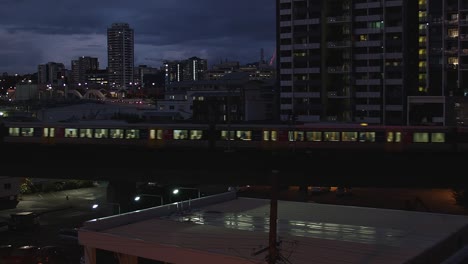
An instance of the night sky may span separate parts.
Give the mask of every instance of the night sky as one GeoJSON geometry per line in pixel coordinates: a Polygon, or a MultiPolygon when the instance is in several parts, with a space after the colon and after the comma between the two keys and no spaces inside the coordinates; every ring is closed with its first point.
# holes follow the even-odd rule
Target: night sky
{"type": "Polygon", "coordinates": [[[37,65],[51,61],[64,63],[66,68],[70,69],[71,60],[81,56],[98,57],[101,69],[107,68],[107,29],[113,23],[128,23],[135,33],[135,65],[144,64],[159,68],[162,59],[175,60],[197,56],[208,60],[209,67],[225,59],[239,61],[243,63],[254,62],[260,60],[260,49],[263,47],[266,61],[272,56],[275,48],[275,1],[271,0],[150,0],[39,0],[1,0],[0,17],[0,72],[24,74],[37,72],[37,65]]]}

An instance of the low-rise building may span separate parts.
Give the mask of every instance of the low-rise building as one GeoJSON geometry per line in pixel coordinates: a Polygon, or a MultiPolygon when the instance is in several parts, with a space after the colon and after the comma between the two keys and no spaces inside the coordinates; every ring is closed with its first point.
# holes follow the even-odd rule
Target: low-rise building
{"type": "MultiPolygon", "coordinates": [[[[238,197],[235,191],[224,193],[123,214],[115,216],[87,221],[79,231],[79,242],[84,246],[86,263],[160,263],[219,263],[228,264],[265,263],[269,252],[270,200],[238,197]]],[[[285,263],[303,264],[316,263],[399,263],[440,263],[461,248],[467,239],[468,216],[466,216],[371,208],[284,201],[278,201],[277,213],[277,256],[285,263]]]]}

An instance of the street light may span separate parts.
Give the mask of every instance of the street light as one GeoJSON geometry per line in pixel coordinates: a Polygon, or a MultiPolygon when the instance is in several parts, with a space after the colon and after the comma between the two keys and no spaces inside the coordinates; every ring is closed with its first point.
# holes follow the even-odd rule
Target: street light
{"type": "Polygon", "coordinates": [[[198,194],[198,198],[202,197],[201,196],[200,189],[196,188],[186,187],[178,187],[174,189],[172,193],[175,195],[176,195],[180,192],[178,191],[184,189],[189,190],[197,190],[198,194]]]}
{"type": "Polygon", "coordinates": [[[138,201],[140,200],[142,196],[157,197],[161,198],[160,199],[160,204],[163,205],[164,203],[163,198],[164,197],[160,195],[144,194],[140,194],[134,198],[134,201],[138,201]]]}
{"type": "MultiPolygon", "coordinates": [[[[113,205],[117,205],[118,209],[118,214],[121,214],[120,204],[119,203],[115,203],[107,202],[107,204],[113,205]]],[[[93,204],[92,207],[92,209],[97,209],[99,206],[99,204],[93,204]]]]}

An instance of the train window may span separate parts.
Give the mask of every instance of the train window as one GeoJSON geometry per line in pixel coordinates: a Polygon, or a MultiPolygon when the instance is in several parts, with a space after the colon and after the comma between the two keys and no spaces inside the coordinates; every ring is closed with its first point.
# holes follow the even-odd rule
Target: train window
{"type": "Polygon", "coordinates": [[[150,132],[150,139],[154,140],[155,139],[159,140],[163,139],[163,130],[158,129],[160,130],[151,129],[150,132]]]}
{"type": "Polygon", "coordinates": [[[270,131],[267,130],[263,131],[263,141],[277,141],[277,137],[278,137],[277,131],[270,131]]]}
{"type": "Polygon", "coordinates": [[[237,131],[236,134],[236,138],[237,138],[241,140],[251,140],[252,138],[252,132],[250,131],[237,131]]]}
{"type": "Polygon", "coordinates": [[[186,130],[174,130],[173,135],[173,139],[179,140],[188,139],[188,131],[186,130]]]}
{"type": "Polygon", "coordinates": [[[401,142],[401,132],[388,132],[387,135],[387,142],[397,142],[395,143],[401,142]]]}
{"type": "Polygon", "coordinates": [[[43,131],[43,137],[55,137],[55,128],[44,128],[43,131]]]}
{"type": "Polygon", "coordinates": [[[417,132],[413,133],[413,142],[420,143],[425,143],[429,142],[429,133],[421,132],[417,132]]]}
{"type": "Polygon", "coordinates": [[[316,132],[306,132],[306,140],[309,141],[316,141],[314,142],[322,141],[322,132],[318,132],[314,131],[316,132]]]}
{"type": "Polygon", "coordinates": [[[108,136],[108,129],[95,129],[95,138],[107,138],[108,136]]]}
{"type": "Polygon", "coordinates": [[[155,137],[159,140],[162,140],[163,138],[163,133],[164,135],[163,130],[159,129],[160,130],[157,130],[156,136],[158,137],[155,137]]]}
{"type": "Polygon", "coordinates": [[[73,128],[65,128],[65,137],[74,138],[76,138],[78,135],[78,133],[77,129],[73,128]]]}
{"type": "Polygon", "coordinates": [[[445,133],[431,133],[431,142],[442,143],[446,142],[445,141],[445,133]]]}
{"type": "Polygon", "coordinates": [[[359,133],[355,132],[342,132],[342,141],[346,141],[348,142],[353,141],[357,141],[357,134],[359,133]]]}
{"type": "Polygon", "coordinates": [[[375,142],[376,140],[376,133],[374,132],[359,132],[359,141],[362,142],[375,142]]]}
{"type": "Polygon", "coordinates": [[[122,129],[110,129],[110,138],[117,139],[122,139],[124,135],[124,130],[122,129]]]}
{"type": "Polygon", "coordinates": [[[401,134],[401,132],[395,132],[395,137],[394,142],[398,142],[397,143],[401,142],[401,137],[402,139],[401,134]]]}
{"type": "Polygon", "coordinates": [[[340,141],[340,133],[338,132],[324,132],[324,141],[340,141]]]}
{"type": "Polygon", "coordinates": [[[126,137],[124,138],[129,139],[139,139],[139,130],[137,129],[127,129],[126,132],[126,137]]]}
{"type": "Polygon", "coordinates": [[[289,141],[304,141],[304,132],[300,131],[289,131],[288,136],[289,137],[289,141]]]}
{"type": "Polygon", "coordinates": [[[276,131],[271,131],[271,141],[277,141],[278,139],[278,132],[276,131]]]}
{"type": "Polygon", "coordinates": [[[229,135],[228,136],[228,131],[226,130],[222,130],[221,133],[221,139],[224,140],[229,140],[227,139],[234,140],[235,138],[235,131],[229,131],[229,135]]]}
{"type": "Polygon", "coordinates": [[[79,137],[82,138],[91,138],[94,136],[92,136],[93,134],[92,129],[80,129],[79,132],[79,137]]]}
{"type": "Polygon", "coordinates": [[[21,136],[29,137],[33,136],[34,130],[34,128],[21,128],[21,136]]]}
{"type": "Polygon", "coordinates": [[[193,140],[200,140],[202,137],[203,131],[201,130],[191,130],[190,133],[190,139],[193,140]]]}
{"type": "Polygon", "coordinates": [[[20,136],[20,128],[14,128],[10,127],[9,130],[9,135],[12,136],[20,136]]]}

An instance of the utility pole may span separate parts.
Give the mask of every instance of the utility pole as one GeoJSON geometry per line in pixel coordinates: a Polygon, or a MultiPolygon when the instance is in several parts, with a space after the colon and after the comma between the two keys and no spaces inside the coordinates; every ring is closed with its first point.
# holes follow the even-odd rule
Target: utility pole
{"type": "Polygon", "coordinates": [[[279,170],[272,170],[271,175],[271,189],[270,210],[270,214],[269,223],[270,221],[269,230],[269,246],[262,249],[258,251],[253,253],[252,256],[255,256],[268,251],[268,254],[265,259],[266,259],[268,264],[276,264],[277,260],[281,259],[277,246],[278,245],[277,240],[277,215],[278,193],[279,189],[278,178],[279,170]]]}
{"type": "Polygon", "coordinates": [[[278,207],[277,209],[278,201],[278,178],[279,170],[272,170],[272,176],[271,174],[272,180],[271,189],[270,212],[270,217],[269,222],[270,220],[269,235],[269,247],[268,264],[275,264],[278,258],[277,239],[276,241],[277,233],[277,213],[278,207]]]}

